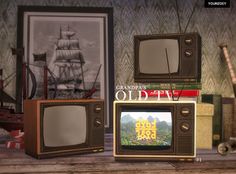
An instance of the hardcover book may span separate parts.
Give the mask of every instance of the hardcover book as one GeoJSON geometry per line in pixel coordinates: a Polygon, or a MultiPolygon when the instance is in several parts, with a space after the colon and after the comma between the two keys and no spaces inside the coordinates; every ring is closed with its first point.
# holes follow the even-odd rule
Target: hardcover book
{"type": "Polygon", "coordinates": [[[222,142],[223,133],[222,124],[222,99],[221,95],[204,94],[203,96],[202,94],[202,102],[209,103],[213,104],[214,106],[213,126],[213,146],[217,146],[220,142],[222,142]]]}
{"type": "Polygon", "coordinates": [[[236,137],[236,101],[234,98],[234,109],[233,116],[233,120],[232,129],[233,127],[232,133],[232,137],[236,137]]]}
{"type": "Polygon", "coordinates": [[[234,98],[224,97],[222,99],[222,105],[223,127],[223,139],[224,141],[228,141],[233,135],[233,128],[235,108],[234,105],[235,107],[235,100],[234,98]]]}
{"type": "MultiPolygon", "coordinates": [[[[195,97],[199,96],[199,90],[171,90],[173,91],[169,90],[144,90],[147,94],[149,97],[153,97],[157,96],[164,97],[172,96],[172,92],[174,97],[195,97]]],[[[142,92],[142,96],[145,96],[144,92],[142,92]]]]}
{"type": "Polygon", "coordinates": [[[198,90],[202,89],[202,86],[200,82],[195,82],[197,83],[172,83],[174,84],[167,83],[151,84],[146,86],[146,89],[149,90],[163,90],[168,89],[170,90],[171,88],[177,90],[195,90],[199,89],[198,90]]]}

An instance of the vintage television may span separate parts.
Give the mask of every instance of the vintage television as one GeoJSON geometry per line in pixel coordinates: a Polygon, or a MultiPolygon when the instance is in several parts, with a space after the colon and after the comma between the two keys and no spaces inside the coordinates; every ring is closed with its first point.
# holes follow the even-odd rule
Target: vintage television
{"type": "Polygon", "coordinates": [[[24,100],[24,120],[25,142],[25,153],[36,158],[43,158],[80,153],[101,152],[104,150],[104,102],[101,100],[94,100],[91,99],[87,100],[24,100]]]}
{"type": "Polygon", "coordinates": [[[166,160],[189,161],[193,161],[196,156],[196,104],[194,101],[121,101],[115,101],[114,104],[114,152],[114,156],[116,160],[166,160]]]}
{"type": "Polygon", "coordinates": [[[134,36],[134,78],[135,82],[158,82],[162,83],[169,82],[171,78],[172,82],[199,82],[201,78],[201,36],[197,33],[182,33],[178,34],[169,34],[147,35],[138,35],[134,36]]]}

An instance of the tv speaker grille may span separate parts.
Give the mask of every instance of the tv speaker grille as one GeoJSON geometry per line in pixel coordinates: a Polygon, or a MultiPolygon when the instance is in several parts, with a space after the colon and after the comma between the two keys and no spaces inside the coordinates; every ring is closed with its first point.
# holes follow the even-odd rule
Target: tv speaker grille
{"type": "Polygon", "coordinates": [[[193,145],[194,147],[192,136],[179,136],[177,142],[177,153],[180,154],[192,154],[194,153],[194,149],[193,151],[194,148],[193,145]]]}

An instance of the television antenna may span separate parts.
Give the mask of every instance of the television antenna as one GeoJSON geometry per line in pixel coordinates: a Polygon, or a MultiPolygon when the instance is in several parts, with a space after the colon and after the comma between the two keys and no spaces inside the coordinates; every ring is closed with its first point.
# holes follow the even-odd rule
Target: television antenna
{"type": "Polygon", "coordinates": [[[182,31],[180,20],[179,9],[178,0],[175,0],[175,8],[177,15],[178,22],[179,32],[182,33],[187,33],[186,32],[186,31],[188,27],[194,13],[197,5],[198,0],[195,1],[192,11],[189,18],[188,19],[187,23],[183,31],[183,32],[182,31]]]}
{"type": "Polygon", "coordinates": [[[170,69],[169,61],[167,48],[165,48],[166,58],[168,70],[169,80],[170,78],[170,82],[169,85],[170,83],[170,88],[172,101],[179,101],[179,99],[181,95],[184,88],[185,84],[183,84],[182,88],[179,93],[176,99],[174,96],[174,94],[172,86],[173,82],[172,84],[172,78],[171,74],[170,69]]]}
{"type": "MultiPolygon", "coordinates": [[[[183,33],[186,33],[186,32],[191,20],[196,8],[198,1],[198,0],[195,1],[192,11],[189,18],[188,19],[185,27],[183,31],[183,32],[182,31],[182,29],[180,19],[179,9],[178,0],[175,0],[175,7],[177,8],[175,8],[177,15],[178,23],[179,33],[183,33]]],[[[174,101],[179,101],[179,99],[181,96],[183,90],[185,86],[185,82],[183,85],[176,99],[175,100],[172,86],[172,79],[170,69],[169,63],[168,56],[167,48],[165,48],[166,57],[167,63],[168,71],[170,82],[170,88],[173,102],[174,101]]],[[[190,69],[189,72],[190,74],[190,69]]]]}
{"type": "Polygon", "coordinates": [[[172,86],[172,79],[170,71],[169,61],[168,56],[167,48],[165,48],[166,58],[167,63],[168,73],[170,81],[170,88],[172,96],[171,94],[171,96],[173,101],[174,101],[173,91],[172,86]]]}

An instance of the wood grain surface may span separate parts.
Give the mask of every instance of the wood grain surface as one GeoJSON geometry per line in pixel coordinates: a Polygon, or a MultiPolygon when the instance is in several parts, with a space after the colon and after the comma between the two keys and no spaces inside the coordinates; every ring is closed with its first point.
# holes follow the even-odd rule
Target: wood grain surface
{"type": "Polygon", "coordinates": [[[112,155],[112,134],[107,134],[105,140],[105,152],[99,153],[80,155],[39,160],[33,158],[25,154],[23,150],[14,150],[5,148],[4,144],[0,144],[0,173],[7,173],[11,174],[18,173],[46,173],[53,174],[78,173],[82,174],[93,173],[99,174],[104,173],[113,173],[124,174],[128,173],[131,174],[142,173],[146,174],[147,173],[153,174],[168,173],[168,174],[181,173],[186,174],[191,172],[191,174],[204,173],[232,173],[236,174],[236,153],[231,153],[230,155],[223,157],[217,154],[216,149],[210,150],[197,150],[197,158],[195,162],[126,162],[119,162],[115,161],[112,155]]]}

